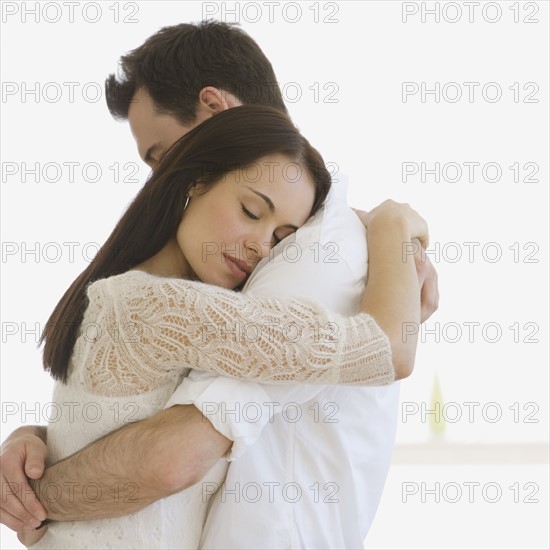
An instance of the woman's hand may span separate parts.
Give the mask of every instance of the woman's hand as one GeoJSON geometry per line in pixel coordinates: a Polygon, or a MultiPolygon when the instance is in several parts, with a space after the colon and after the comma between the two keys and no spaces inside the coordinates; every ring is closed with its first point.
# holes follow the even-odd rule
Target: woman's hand
{"type": "Polygon", "coordinates": [[[395,216],[408,220],[410,225],[413,229],[412,233],[416,232],[424,235],[424,245],[420,237],[411,236],[411,244],[406,249],[404,253],[414,255],[415,262],[421,294],[421,323],[425,322],[438,308],[439,299],[438,280],[437,272],[426,254],[425,250],[428,243],[428,230],[426,222],[407,204],[398,203],[391,200],[387,200],[369,212],[356,209],[353,209],[367,229],[374,218],[374,223],[382,222],[391,223],[391,219],[396,220],[395,216]]]}
{"type": "Polygon", "coordinates": [[[407,225],[411,240],[415,238],[419,240],[423,248],[426,249],[429,243],[429,236],[427,223],[419,214],[406,203],[398,203],[390,199],[388,199],[370,211],[354,210],[368,231],[374,224],[378,227],[383,227],[384,225],[393,226],[397,224],[403,223],[407,225]]]}
{"type": "Polygon", "coordinates": [[[419,214],[408,205],[387,200],[369,212],[355,210],[358,216],[367,229],[367,236],[369,256],[369,267],[367,283],[361,304],[361,310],[371,315],[389,338],[392,351],[392,360],[395,370],[395,378],[400,379],[409,376],[413,370],[420,323],[429,317],[437,307],[438,296],[437,289],[437,277],[432,265],[422,260],[424,250],[428,245],[429,239],[427,223],[419,214]],[[404,338],[404,329],[416,326],[414,333],[404,338]]]}

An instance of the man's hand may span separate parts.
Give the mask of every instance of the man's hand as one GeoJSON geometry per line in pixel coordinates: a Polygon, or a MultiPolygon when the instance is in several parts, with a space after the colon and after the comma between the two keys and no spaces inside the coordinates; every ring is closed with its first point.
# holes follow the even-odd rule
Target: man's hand
{"type": "Polygon", "coordinates": [[[17,538],[24,546],[29,547],[37,542],[44,536],[48,528],[46,524],[45,526],[38,530],[35,530],[31,532],[17,532],[17,538]]]}
{"type": "Polygon", "coordinates": [[[437,272],[430,260],[427,256],[425,250],[418,239],[411,239],[415,247],[414,258],[419,281],[419,285],[421,289],[421,323],[425,322],[437,309],[439,301],[438,280],[437,272]]]}
{"type": "Polygon", "coordinates": [[[0,454],[0,475],[1,489],[0,522],[16,532],[32,532],[46,517],[46,511],[35,495],[26,478],[38,479],[43,475],[47,453],[47,448],[42,436],[45,432],[43,427],[23,427],[14,431],[1,447],[0,454]]]}

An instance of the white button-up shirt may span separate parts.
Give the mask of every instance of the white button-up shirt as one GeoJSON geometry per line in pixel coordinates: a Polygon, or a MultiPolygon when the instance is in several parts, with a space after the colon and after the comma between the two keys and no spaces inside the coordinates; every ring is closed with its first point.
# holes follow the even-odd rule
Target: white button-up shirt
{"type": "MultiPolygon", "coordinates": [[[[202,549],[361,549],[377,508],[389,467],[395,435],[399,397],[399,383],[378,387],[330,386],[287,384],[270,385],[242,381],[193,370],[176,391],[166,406],[194,403],[219,431],[234,442],[225,483],[220,488],[205,484],[202,491],[213,494],[201,542],[202,549]]],[[[346,187],[343,183],[333,185],[325,206],[294,235],[281,242],[253,273],[243,291],[251,294],[283,297],[298,296],[316,299],[335,311],[349,315],[358,311],[367,269],[366,229],[346,203],[346,187]]],[[[289,326],[289,338],[299,337],[289,326]]],[[[333,336],[338,337],[336,325],[333,336]]]]}

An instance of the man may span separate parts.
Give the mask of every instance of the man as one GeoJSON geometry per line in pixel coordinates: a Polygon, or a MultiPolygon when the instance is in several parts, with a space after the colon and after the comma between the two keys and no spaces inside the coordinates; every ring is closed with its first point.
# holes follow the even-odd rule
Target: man
{"type": "MultiPolygon", "coordinates": [[[[7,441],[2,454],[2,485],[10,481],[17,490],[2,501],[2,523],[18,531],[34,528],[45,516],[58,521],[123,516],[199,481],[212,465],[233,445],[227,485],[219,490],[206,525],[203,547],[257,547],[355,547],[364,537],[373,517],[388,467],[397,413],[397,385],[381,388],[269,387],[196,374],[181,386],[163,412],[145,421],[128,425],[44,471],[45,449],[43,427],[18,429],[7,441]],[[280,458],[272,449],[294,449],[292,461],[309,464],[307,469],[299,466],[288,483],[299,484],[313,494],[313,500],[291,502],[297,497],[286,494],[261,508],[246,496],[246,516],[240,506],[225,506],[229,483],[255,483],[269,490],[281,482],[280,458]],[[244,402],[269,403],[271,408],[255,423],[218,414],[225,401],[230,409],[244,402]],[[25,475],[44,484],[56,483],[64,492],[57,502],[43,502],[47,510],[33,500],[25,475]],[[71,482],[81,483],[101,481],[102,497],[92,502],[79,491],[70,491],[71,482]],[[294,424],[283,415],[294,402],[307,416],[294,424]],[[140,489],[133,500],[122,490],[115,500],[112,487],[136,486],[140,489]],[[305,433],[312,439],[300,449],[299,437],[305,433]],[[336,524],[327,530],[327,514],[337,517],[336,524]],[[245,531],[255,524],[259,526],[251,539],[245,531]],[[355,490],[357,475],[363,477],[355,490]]],[[[286,111],[270,64],[253,40],[234,26],[211,22],[196,25],[180,25],[163,29],[122,60],[122,83],[111,76],[106,84],[108,106],[115,117],[128,118],[140,155],[152,168],[175,140],[212,115],[244,103],[261,103],[286,111]]],[[[284,247],[251,278],[245,292],[311,295],[346,313],[353,313],[365,272],[367,256],[343,248],[347,241],[333,222],[350,213],[344,206],[341,191],[335,191],[323,212],[305,225],[293,241],[303,248],[320,246],[319,255],[309,259],[312,268],[332,268],[333,283],[328,283],[324,273],[305,271],[305,261],[293,263],[283,260],[284,247]],[[301,282],[294,287],[280,281],[288,267],[289,278],[301,282]],[[333,204],[332,229],[322,237],[333,204]],[[279,287],[268,277],[276,268],[279,287]],[[335,270],[342,269],[350,271],[347,281],[335,270]],[[303,283],[314,280],[324,285],[315,287],[303,283]],[[330,243],[337,245],[337,255],[331,254],[330,243]],[[356,258],[353,270],[346,264],[356,258]]],[[[434,271],[425,263],[418,263],[423,281],[423,319],[436,309],[437,297],[434,271]]],[[[349,219],[357,243],[365,234],[356,217],[349,219]]],[[[44,533],[46,528],[19,536],[28,545],[44,533]]],[[[205,487],[205,493],[219,488],[205,487]]]]}

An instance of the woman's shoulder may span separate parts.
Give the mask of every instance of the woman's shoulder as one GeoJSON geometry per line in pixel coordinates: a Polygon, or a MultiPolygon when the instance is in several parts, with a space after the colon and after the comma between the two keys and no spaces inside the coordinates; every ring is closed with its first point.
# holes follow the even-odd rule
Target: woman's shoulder
{"type": "Polygon", "coordinates": [[[87,288],[87,294],[90,301],[96,297],[120,297],[139,296],[143,298],[148,297],[160,293],[164,294],[168,292],[207,291],[212,286],[198,281],[193,281],[181,278],[157,276],[141,270],[133,269],[120,274],[115,275],[92,282],[87,288]]]}

